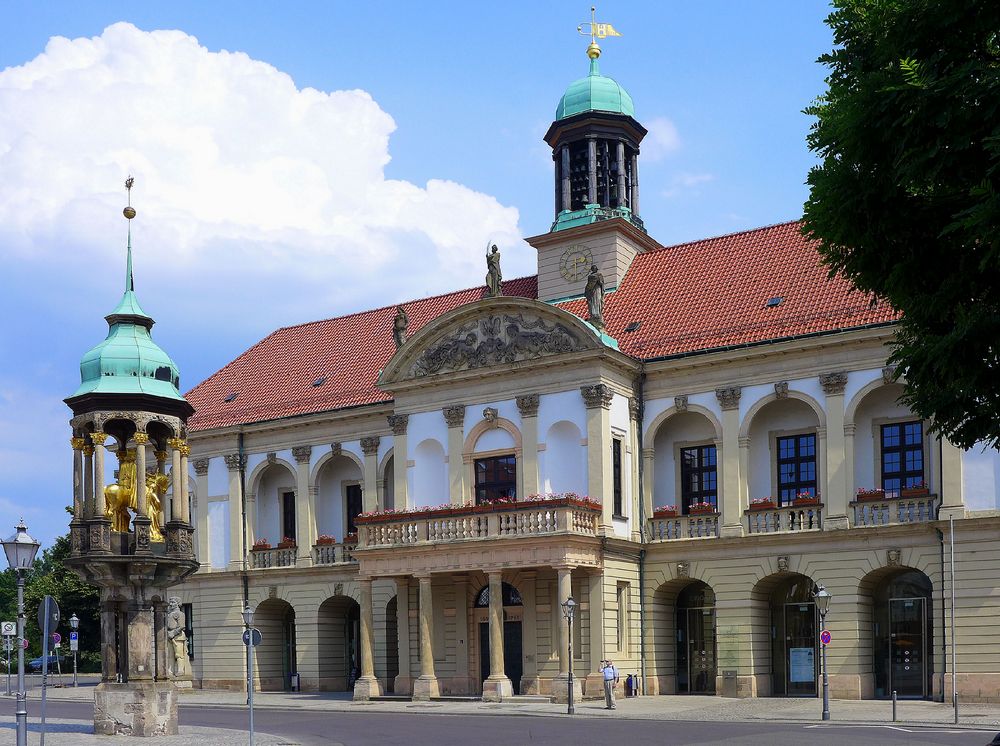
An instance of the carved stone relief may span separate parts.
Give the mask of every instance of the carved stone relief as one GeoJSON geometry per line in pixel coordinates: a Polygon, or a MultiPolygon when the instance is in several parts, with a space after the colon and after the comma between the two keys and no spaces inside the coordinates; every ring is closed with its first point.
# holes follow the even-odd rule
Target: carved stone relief
{"type": "Polygon", "coordinates": [[[234,452],[233,454],[226,454],[224,458],[227,468],[231,471],[235,471],[245,465],[246,461],[246,457],[234,452]]]}
{"type": "Polygon", "coordinates": [[[682,395],[674,397],[674,401],[675,409],[679,412],[684,412],[688,410],[688,395],[682,395]]]}
{"type": "Polygon", "coordinates": [[[292,453],[297,463],[306,463],[310,460],[311,456],[312,447],[308,445],[298,446],[292,448],[292,453]]]}
{"type": "Polygon", "coordinates": [[[884,384],[888,385],[897,381],[897,366],[891,365],[882,368],[882,378],[884,384]]]}
{"type": "Polygon", "coordinates": [[[788,395],[789,385],[787,381],[779,381],[774,384],[774,389],[775,395],[777,399],[787,399],[788,395]]]}
{"type": "Polygon", "coordinates": [[[407,431],[409,415],[407,414],[395,414],[386,416],[388,423],[394,435],[398,436],[405,435],[407,431]]]}
{"type": "Polygon", "coordinates": [[[886,550],[886,566],[899,566],[901,563],[901,549],[896,548],[886,550]]]}
{"type": "Polygon", "coordinates": [[[275,464],[277,460],[277,456],[276,452],[268,452],[266,455],[266,459],[268,464],[275,464]]]}
{"type": "Polygon", "coordinates": [[[196,475],[203,476],[207,474],[209,469],[209,459],[198,459],[193,461],[193,465],[196,475]]]}
{"type": "Polygon", "coordinates": [[[519,412],[522,417],[535,417],[538,413],[540,402],[540,398],[538,394],[527,394],[516,397],[516,402],[519,412]]]}
{"type": "Polygon", "coordinates": [[[339,442],[335,442],[331,444],[331,453],[334,458],[341,456],[343,452],[342,448],[342,444],[339,442]]]}
{"type": "Polygon", "coordinates": [[[738,408],[742,392],[740,386],[733,386],[716,389],[716,395],[722,409],[726,410],[738,408]]]}
{"type": "Polygon", "coordinates": [[[447,406],[443,408],[443,413],[447,427],[451,428],[456,427],[461,427],[464,425],[465,411],[465,405],[460,404],[447,406]]]}
{"type": "Polygon", "coordinates": [[[789,568],[789,556],[785,555],[777,556],[777,568],[779,572],[787,572],[789,568]]]}
{"type": "Polygon", "coordinates": [[[369,436],[361,438],[360,443],[364,455],[368,456],[377,455],[378,449],[380,445],[380,436],[369,436]]]}
{"type": "Polygon", "coordinates": [[[587,409],[602,407],[606,409],[610,408],[613,398],[613,391],[605,384],[598,384],[590,386],[585,386],[581,387],[581,394],[584,400],[587,409]]]}
{"type": "Polygon", "coordinates": [[[843,395],[847,383],[848,377],[846,372],[840,371],[838,372],[826,373],[819,376],[820,383],[826,395],[843,395]]]}
{"type": "Polygon", "coordinates": [[[686,561],[678,561],[676,567],[676,574],[678,578],[690,578],[690,563],[686,561]]]}
{"type": "Polygon", "coordinates": [[[499,414],[498,410],[493,407],[486,407],[483,411],[483,419],[490,427],[496,427],[499,414]]]}

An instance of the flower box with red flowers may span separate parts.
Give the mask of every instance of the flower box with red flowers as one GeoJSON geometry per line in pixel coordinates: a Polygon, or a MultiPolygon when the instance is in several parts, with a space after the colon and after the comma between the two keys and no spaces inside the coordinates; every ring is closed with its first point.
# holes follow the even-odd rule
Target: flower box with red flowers
{"type": "Polygon", "coordinates": [[[793,506],[799,507],[816,506],[821,505],[821,500],[819,494],[804,493],[800,493],[793,499],[793,506]]]}
{"type": "Polygon", "coordinates": [[[760,510],[771,510],[776,508],[776,504],[772,497],[766,497],[764,498],[759,498],[751,500],[749,506],[749,510],[753,511],[760,510]]]}
{"type": "Polygon", "coordinates": [[[925,497],[929,495],[929,488],[925,486],[919,486],[915,485],[900,490],[900,497],[904,498],[921,497],[925,497]]]}
{"type": "Polygon", "coordinates": [[[654,509],[653,518],[673,518],[677,516],[678,512],[676,506],[661,506],[654,509]]]}
{"type": "Polygon", "coordinates": [[[343,543],[346,545],[358,544],[358,533],[349,533],[344,536],[343,543]]]}
{"type": "Polygon", "coordinates": [[[263,538],[256,540],[252,548],[252,551],[263,551],[270,550],[272,547],[268,540],[263,538]]]}
{"type": "Polygon", "coordinates": [[[298,547],[295,539],[288,537],[283,537],[276,547],[279,549],[292,549],[298,547]]]}
{"type": "Polygon", "coordinates": [[[696,515],[713,514],[717,512],[715,507],[712,503],[701,502],[699,503],[693,503],[688,506],[688,513],[691,515],[696,515]]]}
{"type": "Polygon", "coordinates": [[[323,534],[318,536],[316,541],[316,545],[323,546],[332,545],[336,544],[336,539],[332,536],[323,534]]]}
{"type": "Polygon", "coordinates": [[[886,496],[884,489],[862,489],[857,489],[856,496],[856,501],[863,502],[883,501],[886,496]]]}

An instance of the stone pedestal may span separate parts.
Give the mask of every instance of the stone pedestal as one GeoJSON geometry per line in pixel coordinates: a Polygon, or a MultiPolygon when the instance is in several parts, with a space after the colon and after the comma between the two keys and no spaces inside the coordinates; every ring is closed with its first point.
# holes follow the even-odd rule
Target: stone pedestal
{"type": "MultiPolygon", "coordinates": [[[[566,704],[568,700],[567,693],[568,688],[567,684],[568,676],[565,674],[559,674],[552,679],[552,687],[551,694],[553,702],[566,704]]],[[[573,692],[574,702],[580,702],[583,698],[580,678],[574,674],[573,679],[573,692]]]]}
{"type": "Polygon", "coordinates": [[[361,677],[355,683],[353,693],[353,699],[356,701],[367,701],[374,697],[382,696],[381,685],[377,677],[371,677],[361,677]]]}
{"type": "Polygon", "coordinates": [[[440,688],[438,680],[436,676],[421,676],[414,680],[413,686],[412,699],[415,701],[426,701],[440,696],[440,688]]]}
{"type": "Polygon", "coordinates": [[[499,702],[513,697],[513,689],[511,680],[505,676],[495,678],[491,676],[483,681],[482,697],[483,701],[492,702],[499,702]]]}
{"type": "Polygon", "coordinates": [[[177,708],[177,690],[172,682],[158,681],[141,681],[125,683],[102,682],[97,688],[95,694],[94,728],[97,735],[126,735],[146,737],[164,735],[176,735],[178,731],[177,708]]]}
{"type": "Polygon", "coordinates": [[[584,680],[584,696],[588,699],[603,699],[604,695],[603,684],[603,672],[591,673],[587,674],[584,680]]]}

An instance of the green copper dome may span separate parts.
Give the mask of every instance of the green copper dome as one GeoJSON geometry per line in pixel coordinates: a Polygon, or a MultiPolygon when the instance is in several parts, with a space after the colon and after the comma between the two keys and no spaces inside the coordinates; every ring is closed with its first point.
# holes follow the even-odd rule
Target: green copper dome
{"type": "Polygon", "coordinates": [[[106,339],[85,354],[80,363],[81,384],[70,399],[87,394],[130,395],[143,394],[167,399],[184,401],[179,389],[179,371],[172,359],[151,339],[150,330],[155,322],[141,308],[135,295],[132,274],[131,244],[129,240],[126,279],[126,289],[119,304],[106,318],[110,328],[106,339]]]}
{"type": "Polygon", "coordinates": [[[600,75],[598,61],[596,57],[590,59],[590,71],[589,75],[570,84],[560,101],[556,113],[556,120],[561,120],[588,111],[606,112],[634,116],[634,108],[631,96],[613,79],[600,75]]]}

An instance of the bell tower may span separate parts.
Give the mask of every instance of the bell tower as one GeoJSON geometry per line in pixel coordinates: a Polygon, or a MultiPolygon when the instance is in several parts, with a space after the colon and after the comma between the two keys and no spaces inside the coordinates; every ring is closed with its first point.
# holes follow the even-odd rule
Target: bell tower
{"type": "Polygon", "coordinates": [[[559,102],[554,120],[544,137],[553,154],[555,216],[549,233],[527,239],[538,251],[538,296],[540,300],[553,301],[581,295],[590,266],[596,264],[604,275],[610,289],[617,287],[636,254],[658,246],[647,234],[639,213],[639,147],[647,131],[635,118],[632,98],[616,81],[601,74],[599,64],[601,49],[594,37],[603,31],[607,35],[619,35],[609,25],[592,22],[590,26],[592,39],[587,49],[589,74],[569,85],[559,102]]]}

